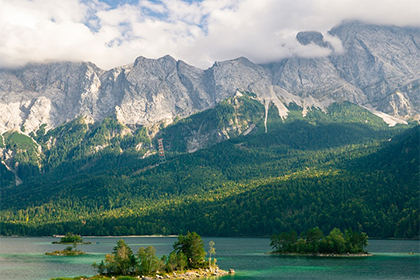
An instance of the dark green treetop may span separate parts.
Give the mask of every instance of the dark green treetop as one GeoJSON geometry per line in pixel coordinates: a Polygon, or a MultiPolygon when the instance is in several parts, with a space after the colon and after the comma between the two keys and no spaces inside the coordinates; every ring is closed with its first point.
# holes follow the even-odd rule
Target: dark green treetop
{"type": "Polygon", "coordinates": [[[195,232],[188,232],[186,236],[179,235],[178,240],[173,246],[175,251],[178,253],[181,252],[187,257],[188,263],[188,267],[193,268],[199,268],[205,266],[205,257],[206,253],[204,249],[204,243],[200,235],[195,232]]]}

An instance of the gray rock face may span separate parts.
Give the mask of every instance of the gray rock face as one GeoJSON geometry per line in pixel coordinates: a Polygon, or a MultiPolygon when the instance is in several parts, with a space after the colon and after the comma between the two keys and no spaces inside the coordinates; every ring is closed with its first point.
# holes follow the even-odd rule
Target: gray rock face
{"type": "Polygon", "coordinates": [[[420,91],[418,85],[420,78],[420,28],[402,28],[394,26],[376,26],[368,25],[358,22],[351,22],[332,29],[329,34],[336,36],[342,40],[346,53],[342,55],[335,55],[331,57],[331,61],[335,66],[340,75],[349,83],[363,91],[366,97],[364,105],[369,104],[385,112],[398,117],[407,117],[419,113],[419,99],[420,91]],[[404,107],[408,106],[410,110],[389,105],[392,100],[400,99],[404,95],[405,102],[398,102],[404,107]]]}
{"type": "Polygon", "coordinates": [[[171,121],[177,116],[183,117],[215,105],[215,98],[206,89],[204,71],[188,65],[181,61],[175,61],[172,57],[166,56],[157,60],[147,59],[140,56],[134,64],[116,68],[109,71],[104,71],[89,63],[58,63],[41,65],[29,65],[24,68],[16,70],[0,70],[0,132],[25,127],[25,132],[36,131],[41,124],[47,123],[47,129],[55,127],[80,115],[84,115],[92,121],[99,121],[114,113],[122,123],[129,125],[143,125],[152,124],[162,121],[171,121]]]}
{"type": "Polygon", "coordinates": [[[308,45],[311,43],[323,47],[328,47],[329,45],[328,43],[324,41],[324,37],[322,33],[315,31],[302,31],[304,32],[299,32],[296,36],[296,38],[300,44],[304,45],[308,45]]]}
{"type": "MultiPolygon", "coordinates": [[[[340,53],[334,52],[328,57],[308,59],[294,57],[268,65],[257,65],[244,58],[215,63],[210,69],[202,70],[167,56],[156,60],[140,57],[132,64],[105,71],[90,63],[72,63],[68,62],[31,65],[18,69],[10,70],[6,69],[0,70],[0,132],[24,128],[25,132],[36,131],[41,124],[47,124],[47,130],[82,115],[93,121],[99,121],[114,113],[120,121],[128,126],[153,125],[162,121],[169,123],[177,116],[184,117],[214,106],[220,101],[235,94],[237,90],[253,92],[266,108],[272,103],[278,107],[280,116],[286,119],[288,112],[286,106],[292,101],[304,109],[303,114],[314,106],[324,110],[334,101],[349,101],[371,109],[375,112],[385,113],[404,120],[420,113],[420,28],[402,28],[394,26],[378,26],[349,21],[333,28],[329,33],[341,40],[345,51],[340,53]]],[[[318,32],[300,32],[296,39],[303,45],[314,44],[333,50],[331,44],[325,42],[322,34],[318,32]]]]}
{"type": "Polygon", "coordinates": [[[145,125],[165,120],[170,123],[176,116],[184,117],[196,112],[210,107],[214,105],[214,99],[205,89],[205,79],[204,71],[188,65],[180,60],[178,62],[169,56],[155,60],[138,57],[133,65],[125,68],[121,80],[125,83],[114,88],[122,91],[121,100],[115,106],[118,119],[124,123],[129,125],[138,124],[145,125]]]}
{"type": "Polygon", "coordinates": [[[99,97],[99,89],[100,81],[99,76],[104,72],[91,63],[56,63],[41,65],[29,65],[21,69],[15,70],[4,70],[0,71],[0,131],[8,130],[23,126],[29,131],[36,129],[40,124],[47,123],[49,128],[57,126],[68,120],[72,119],[78,115],[90,111],[92,116],[101,118],[104,114],[96,104],[99,97]]]}
{"type": "MultiPolygon", "coordinates": [[[[310,59],[292,58],[271,66],[273,74],[273,83],[290,92],[303,98],[313,97],[317,102],[330,99],[337,101],[346,100],[369,108],[373,108],[396,117],[404,119],[419,114],[419,102],[420,90],[418,86],[420,79],[420,47],[419,40],[420,28],[403,28],[392,26],[379,26],[369,25],[358,22],[349,22],[334,28],[328,33],[333,36],[338,37],[342,42],[345,53],[335,53],[325,58],[310,59]]],[[[300,32],[296,38],[304,45],[312,43],[322,46],[324,43],[321,35],[315,32],[300,32]]]]}

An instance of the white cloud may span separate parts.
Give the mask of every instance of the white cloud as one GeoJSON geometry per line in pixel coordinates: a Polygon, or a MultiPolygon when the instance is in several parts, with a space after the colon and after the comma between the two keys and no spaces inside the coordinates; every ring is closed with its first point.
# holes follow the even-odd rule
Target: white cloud
{"type": "Polygon", "coordinates": [[[168,54],[194,65],[204,68],[209,66],[214,62],[244,56],[258,63],[273,61],[292,55],[307,57],[327,56],[331,51],[314,45],[303,46],[297,43],[295,36],[298,31],[313,30],[321,31],[325,36],[325,40],[331,43],[336,51],[342,51],[341,42],[336,38],[328,35],[327,31],[344,20],[355,19],[380,24],[411,25],[420,26],[420,3],[416,0],[234,0],[206,0],[190,3],[180,0],[160,0],[120,1],[113,7],[97,0],[0,0],[0,67],[12,67],[21,66],[29,62],[41,62],[49,60],[91,61],[103,68],[109,68],[133,62],[139,55],[155,58],[168,54]]]}
{"type": "Polygon", "coordinates": [[[344,48],[340,39],[327,33],[322,35],[324,35],[324,41],[329,42],[332,46],[335,52],[341,54],[345,52],[344,48]]]}
{"type": "Polygon", "coordinates": [[[165,13],[167,10],[165,6],[161,4],[159,4],[146,0],[140,0],[139,3],[140,6],[147,9],[152,12],[159,13],[165,13]]]}
{"type": "Polygon", "coordinates": [[[92,34],[87,26],[82,23],[82,21],[87,12],[86,7],[75,0],[61,1],[47,1],[36,0],[32,1],[0,1],[0,66],[19,66],[31,61],[40,62],[50,59],[62,60],[66,57],[71,60],[78,59],[79,55],[73,52],[72,48],[80,48],[80,40],[90,40],[92,34]]]}

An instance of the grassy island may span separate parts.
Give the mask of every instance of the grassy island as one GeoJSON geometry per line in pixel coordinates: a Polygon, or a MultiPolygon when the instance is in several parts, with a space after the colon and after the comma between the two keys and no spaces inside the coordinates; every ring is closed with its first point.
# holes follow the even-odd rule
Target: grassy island
{"type": "Polygon", "coordinates": [[[91,242],[84,242],[80,235],[73,234],[69,232],[65,236],[61,238],[59,242],[55,241],[52,242],[52,244],[75,244],[73,243],[82,244],[91,244],[91,242]]]}
{"type": "Polygon", "coordinates": [[[87,253],[80,251],[82,250],[77,250],[77,243],[74,243],[73,246],[69,246],[67,247],[63,250],[57,250],[53,252],[49,252],[45,253],[46,255],[63,256],[71,256],[84,255],[87,253]]]}
{"type": "Polygon", "coordinates": [[[271,245],[273,249],[273,254],[292,255],[323,256],[341,256],[345,257],[358,256],[371,256],[365,249],[368,244],[367,242],[368,236],[364,233],[355,232],[350,228],[343,233],[338,228],[334,228],[326,237],[318,227],[315,227],[303,232],[298,236],[295,230],[288,233],[284,232],[271,237],[271,245]]]}
{"type": "Polygon", "coordinates": [[[68,280],[72,279],[97,280],[136,280],[141,279],[145,280],[160,279],[195,279],[201,277],[221,276],[234,273],[233,268],[229,272],[219,269],[216,264],[217,260],[211,257],[215,254],[214,243],[212,240],[209,244],[210,247],[209,252],[210,257],[206,260],[205,255],[204,244],[201,237],[195,232],[192,233],[188,232],[186,236],[180,235],[173,246],[174,250],[167,256],[163,255],[160,259],[155,255],[156,249],[151,246],[146,248],[140,247],[136,255],[122,239],[118,241],[111,254],[107,254],[104,259],[99,264],[95,262],[92,266],[97,269],[98,275],[91,277],[86,277],[82,276],[73,278],[55,278],[51,280],[68,280]]]}

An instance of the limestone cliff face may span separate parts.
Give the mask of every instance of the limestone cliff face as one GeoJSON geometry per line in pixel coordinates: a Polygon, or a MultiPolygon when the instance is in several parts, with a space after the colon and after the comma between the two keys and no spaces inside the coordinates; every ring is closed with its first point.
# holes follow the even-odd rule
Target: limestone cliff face
{"type": "Polygon", "coordinates": [[[117,88],[122,91],[121,101],[116,106],[118,119],[126,124],[140,124],[145,125],[162,121],[171,122],[176,116],[183,117],[190,115],[195,112],[214,106],[215,102],[211,92],[205,91],[205,80],[204,71],[189,65],[181,61],[177,61],[170,56],[166,56],[156,60],[139,57],[132,66],[125,67],[122,79],[125,83],[117,88]]]}
{"type": "Polygon", "coordinates": [[[56,63],[41,65],[29,65],[21,69],[15,70],[4,70],[0,71],[0,131],[19,129],[30,131],[36,130],[43,123],[47,124],[47,128],[55,127],[68,120],[74,119],[78,115],[87,113],[94,118],[103,118],[106,114],[98,104],[98,100],[101,96],[100,87],[100,77],[104,71],[100,70],[94,65],[90,63],[67,63],[56,63]]]}
{"type": "Polygon", "coordinates": [[[91,121],[101,121],[107,116],[115,114],[120,121],[128,126],[153,125],[162,122],[170,123],[176,117],[185,117],[214,106],[223,99],[234,96],[237,90],[256,93],[258,100],[267,107],[275,103],[282,118],[286,118],[288,113],[286,105],[293,102],[304,108],[303,114],[313,106],[325,110],[333,101],[347,101],[402,119],[418,115],[420,110],[420,28],[403,28],[392,26],[375,26],[352,21],[333,28],[329,33],[341,40],[344,50],[339,52],[318,32],[300,32],[296,38],[303,46],[312,44],[332,50],[328,57],[308,59],[294,57],[268,65],[257,65],[244,58],[215,63],[210,69],[202,70],[167,56],[155,60],[140,57],[132,64],[105,71],[90,63],[79,63],[61,62],[46,64],[28,65],[20,69],[0,69],[0,133],[10,130],[36,131],[43,123],[49,129],[82,115],[91,121]]]}
{"type": "Polygon", "coordinates": [[[332,29],[329,33],[340,38],[346,51],[343,55],[333,55],[331,60],[341,77],[362,91],[366,97],[364,105],[369,105],[397,117],[407,117],[419,113],[420,104],[419,100],[420,92],[418,85],[420,81],[420,28],[402,28],[394,26],[376,26],[368,25],[358,22],[351,22],[332,29]]]}

